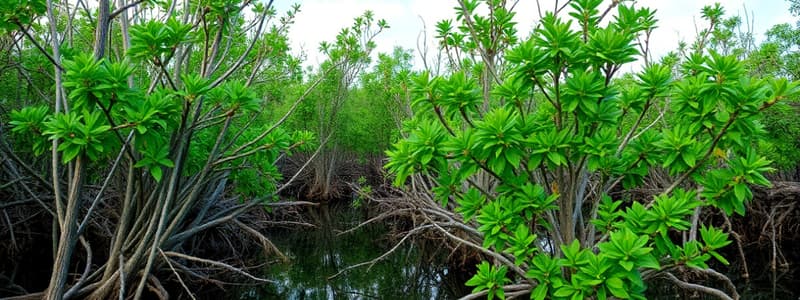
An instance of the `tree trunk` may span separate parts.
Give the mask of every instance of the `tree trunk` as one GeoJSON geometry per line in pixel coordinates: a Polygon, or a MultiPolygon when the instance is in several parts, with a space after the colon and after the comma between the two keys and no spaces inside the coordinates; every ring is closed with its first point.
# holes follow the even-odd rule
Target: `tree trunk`
{"type": "Polygon", "coordinates": [[[75,171],[71,181],[67,203],[66,212],[59,240],[52,273],[49,285],[45,293],[44,299],[51,300],[59,300],[63,299],[70,263],[73,252],[78,240],[77,229],[78,214],[80,210],[80,192],[82,181],[82,174],[83,170],[82,163],[82,158],[79,156],[76,160],[74,166],[75,171]]]}
{"type": "Polygon", "coordinates": [[[110,9],[109,0],[99,0],[98,9],[97,26],[95,34],[94,49],[94,57],[99,60],[105,56],[105,53],[108,36],[110,21],[110,9]]]}

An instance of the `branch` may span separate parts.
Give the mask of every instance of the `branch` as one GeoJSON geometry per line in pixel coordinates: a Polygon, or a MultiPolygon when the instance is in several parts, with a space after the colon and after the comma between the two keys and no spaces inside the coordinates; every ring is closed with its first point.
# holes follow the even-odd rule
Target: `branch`
{"type": "MultiPolygon", "coordinates": [[[[151,274],[147,274],[146,278],[149,284],[147,286],[150,291],[157,295],[159,300],[169,300],[169,294],[160,282],[157,277],[151,274]]],[[[141,297],[134,297],[134,299],[141,299],[141,297]]]]}
{"type": "Polygon", "coordinates": [[[480,246],[476,244],[456,236],[444,229],[434,222],[433,226],[441,231],[450,238],[474,248],[479,250],[484,253],[496,259],[507,266],[515,272],[520,275],[524,278],[526,278],[526,272],[512,262],[507,258],[497,253],[480,246]]]}
{"type": "Polygon", "coordinates": [[[86,251],[86,262],[85,266],[84,271],[81,275],[77,283],[76,283],[63,295],[64,299],[68,299],[75,295],[84,284],[85,284],[91,270],[92,264],[92,253],[91,246],[86,239],[78,234],[80,243],[82,244],[86,251]]]}
{"type": "MultiPolygon", "coordinates": [[[[192,300],[196,300],[196,299],[189,288],[186,285],[179,274],[175,269],[172,264],[171,261],[166,255],[163,251],[163,250],[159,248],[158,250],[167,263],[170,268],[177,278],[182,287],[185,289],[189,296],[192,300]]],[[[122,294],[120,294],[120,298],[123,298],[122,294]]]]}
{"type": "Polygon", "coordinates": [[[724,283],[731,293],[733,300],[739,300],[740,296],[737,291],[735,286],[729,277],[710,268],[706,269],[698,269],[697,271],[716,278],[724,283]]]}
{"type": "Polygon", "coordinates": [[[110,8],[109,0],[99,0],[97,10],[98,10],[97,25],[95,33],[94,49],[93,53],[95,60],[99,60],[104,57],[106,52],[106,48],[108,48],[108,36],[110,29],[110,23],[109,12],[110,8]]]}
{"type": "Polygon", "coordinates": [[[230,75],[240,67],[242,63],[247,57],[257,43],[258,38],[261,34],[267,13],[271,8],[274,0],[270,0],[266,6],[264,12],[261,16],[257,30],[254,36],[253,41],[235,63],[224,73],[209,86],[215,87],[230,76],[230,75]]]}
{"type": "Polygon", "coordinates": [[[255,138],[239,147],[231,152],[231,156],[232,155],[236,154],[251,146],[261,140],[286,121],[289,117],[296,109],[299,105],[323,80],[327,74],[332,69],[338,66],[338,64],[322,74],[319,78],[308,87],[300,97],[296,100],[285,114],[276,122],[271,127],[255,138]]]}
{"type": "Polygon", "coordinates": [[[123,12],[128,9],[138,5],[148,0],[139,0],[134,2],[133,2],[126,5],[117,9],[110,14],[109,17],[109,21],[115,18],[115,17],[123,12]]]}
{"type": "Polygon", "coordinates": [[[193,256],[170,251],[165,252],[159,248],[159,251],[164,255],[181,258],[192,261],[208,264],[226,269],[234,272],[256,281],[268,283],[275,283],[274,281],[257,277],[254,276],[240,269],[219,261],[205,259],[193,256]]]}
{"type": "MultiPolygon", "coordinates": [[[[527,292],[533,288],[533,286],[529,284],[516,284],[512,285],[506,285],[502,287],[503,291],[508,292],[517,292],[521,291],[523,292],[527,292]]],[[[469,300],[473,299],[484,298],[489,293],[488,289],[480,292],[470,294],[463,297],[459,298],[459,300],[469,300]]]]}
{"type": "MultiPolygon", "coordinates": [[[[634,124],[623,139],[618,148],[616,153],[618,156],[627,145],[630,141],[634,135],[635,131],[637,130],[645,116],[647,112],[650,107],[653,98],[648,98],[646,101],[642,111],[637,119],[634,124]]],[[[655,122],[652,123],[655,124],[655,122]]]]}
{"type": "Polygon", "coordinates": [[[735,300],[723,292],[717,289],[697,284],[689,283],[681,280],[676,277],[671,273],[665,271],[664,276],[679,287],[685,289],[700,292],[725,300],[735,300]]]}
{"type": "Polygon", "coordinates": [[[26,28],[18,20],[14,19],[13,21],[33,45],[60,71],[64,71],[63,67],[57,62],[55,58],[48,53],[30,34],[26,28]]]}
{"type": "Polygon", "coordinates": [[[602,14],[599,19],[598,22],[599,23],[606,17],[609,12],[621,2],[620,0],[613,0],[612,2],[602,14]]]}
{"type": "MultiPolygon", "coordinates": [[[[465,21],[469,30],[470,34],[474,41],[482,40],[478,36],[475,26],[471,16],[468,11],[464,0],[459,0],[458,3],[460,7],[465,21]]],[[[500,84],[500,80],[489,56],[485,49],[481,45],[481,43],[477,43],[480,54],[485,63],[484,65],[494,81],[500,84]]]]}
{"type": "Polygon", "coordinates": [[[728,129],[738,117],[740,111],[738,110],[732,114],[730,118],[713,140],[709,149],[703,157],[702,159],[698,160],[695,164],[691,169],[684,173],[670,186],[661,194],[663,195],[667,195],[699,168],[700,166],[704,164],[713,153],[716,146],[728,129]]]}
{"type": "Polygon", "coordinates": [[[412,208],[404,208],[402,209],[394,209],[388,212],[380,214],[377,216],[365,221],[360,223],[354,227],[348,229],[344,231],[337,233],[337,236],[345,235],[353,232],[365,226],[385,219],[394,216],[398,215],[402,215],[407,212],[416,210],[412,208]]]}
{"type": "MultiPolygon", "coordinates": [[[[28,200],[22,200],[10,202],[0,203],[0,209],[4,209],[18,205],[21,205],[31,203],[35,201],[36,200],[30,199],[26,199],[28,200]]],[[[12,184],[19,180],[24,178],[16,178],[18,179],[8,183],[8,184],[12,184]]],[[[47,209],[46,205],[45,208],[47,209]]]]}
{"type": "Polygon", "coordinates": [[[272,253],[278,255],[282,262],[288,262],[289,258],[284,255],[271,241],[258,231],[247,225],[238,220],[232,221],[241,228],[252,235],[261,242],[262,246],[264,249],[265,255],[272,253]]]}
{"type": "Polygon", "coordinates": [[[96,206],[100,201],[101,197],[109,185],[110,181],[113,176],[115,171],[119,164],[123,155],[126,151],[127,147],[134,135],[134,131],[132,130],[123,145],[111,168],[108,173],[101,187],[86,214],[83,220],[80,224],[77,231],[77,235],[80,236],[87,226],[91,215],[94,210],[96,206]]]}
{"type": "Polygon", "coordinates": [[[120,253],[118,258],[119,260],[119,273],[118,271],[119,276],[120,284],[119,282],[120,287],[119,292],[119,300],[125,300],[125,289],[124,260],[124,256],[120,253]]]}
{"type": "MultiPolygon", "coordinates": [[[[328,135],[314,153],[286,183],[278,189],[269,195],[263,198],[255,198],[237,206],[225,210],[211,217],[209,221],[201,225],[195,226],[190,229],[174,235],[170,238],[171,242],[177,241],[183,239],[196,233],[231,220],[253,207],[257,205],[263,205],[264,200],[279,194],[293,182],[294,182],[316,156],[320,153],[323,146],[332,135],[328,135]]],[[[276,203],[272,205],[278,205],[276,203]]]]}
{"type": "Polygon", "coordinates": [[[397,249],[411,236],[415,233],[431,227],[434,225],[426,225],[417,227],[407,232],[403,238],[393,247],[389,250],[380,256],[372,260],[356,264],[348,267],[331,276],[327,277],[327,280],[331,280],[337,277],[343,273],[356,268],[368,265],[367,272],[377,262],[386,258],[397,249]]]}

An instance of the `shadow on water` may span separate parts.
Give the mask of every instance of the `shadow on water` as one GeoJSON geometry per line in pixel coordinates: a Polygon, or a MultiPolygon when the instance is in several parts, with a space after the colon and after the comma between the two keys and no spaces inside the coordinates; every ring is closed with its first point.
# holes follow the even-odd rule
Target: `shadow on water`
{"type": "Polygon", "coordinates": [[[352,269],[333,278],[328,278],[352,265],[375,259],[395,245],[395,241],[387,240],[388,227],[381,225],[371,225],[346,234],[337,234],[342,231],[356,226],[364,218],[359,210],[344,205],[336,207],[321,206],[308,213],[319,227],[287,230],[277,230],[267,233],[272,242],[289,257],[290,263],[267,266],[264,277],[278,282],[249,289],[240,295],[239,299],[453,299],[463,294],[464,274],[451,274],[443,262],[444,257],[430,257],[429,251],[422,250],[408,241],[385,259],[370,267],[366,266],[352,269]]]}

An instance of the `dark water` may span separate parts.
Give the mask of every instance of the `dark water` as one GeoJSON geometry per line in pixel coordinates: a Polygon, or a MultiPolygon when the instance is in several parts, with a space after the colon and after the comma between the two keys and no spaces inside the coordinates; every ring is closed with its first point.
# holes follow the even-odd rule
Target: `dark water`
{"type": "MultiPolygon", "coordinates": [[[[444,262],[448,253],[434,244],[406,242],[389,256],[373,265],[356,268],[331,277],[350,266],[375,259],[394,246],[398,239],[388,239],[387,234],[391,229],[382,224],[367,226],[348,234],[339,234],[345,230],[352,228],[365,219],[361,210],[345,205],[334,207],[323,206],[309,210],[308,214],[317,226],[313,228],[282,229],[269,232],[268,237],[289,259],[288,263],[270,262],[265,269],[263,276],[277,283],[247,288],[238,293],[240,299],[455,299],[470,292],[463,284],[471,275],[466,271],[449,269],[444,262]]],[[[749,281],[738,278],[736,262],[728,267],[718,266],[717,270],[727,272],[736,285],[742,299],[800,300],[800,282],[794,276],[796,269],[786,272],[752,272],[759,267],[757,263],[751,266],[751,277],[749,281]]],[[[649,283],[647,299],[716,299],[705,295],[678,289],[669,282],[656,280],[649,283]]],[[[711,286],[724,289],[724,285],[719,282],[705,282],[711,286]]]]}
{"type": "Polygon", "coordinates": [[[269,265],[264,276],[278,283],[247,289],[241,294],[240,299],[453,299],[465,293],[461,274],[453,274],[442,262],[444,257],[428,255],[433,251],[421,249],[418,244],[406,242],[385,259],[370,267],[366,266],[352,269],[333,278],[328,278],[350,266],[377,258],[395,245],[396,241],[387,239],[388,228],[382,225],[368,226],[351,233],[338,234],[344,230],[355,226],[364,219],[360,211],[344,205],[340,207],[321,207],[309,212],[318,223],[318,228],[289,229],[271,232],[268,237],[290,259],[290,263],[269,265]]]}

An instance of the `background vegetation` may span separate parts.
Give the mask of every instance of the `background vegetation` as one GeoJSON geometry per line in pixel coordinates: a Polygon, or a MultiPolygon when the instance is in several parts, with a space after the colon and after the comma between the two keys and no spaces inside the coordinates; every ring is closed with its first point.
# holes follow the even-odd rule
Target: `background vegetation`
{"type": "Polygon", "coordinates": [[[534,299],[644,299],[650,282],[665,282],[673,287],[724,299],[739,299],[739,291],[724,271],[749,273],[744,247],[752,233],[738,221],[743,216],[762,216],[758,236],[769,236],[771,268],[791,262],[794,256],[782,253],[782,227],[796,218],[795,197],[769,197],[798,191],[800,126],[797,116],[800,32],[796,24],[775,25],[758,44],[740,17],[727,15],[719,4],[701,10],[704,27],[695,41],[680,42],[664,57],[651,57],[648,42],[658,23],[656,12],[627,1],[573,0],[539,13],[539,21],[530,36],[515,32],[514,2],[457,0],[453,18],[436,23],[437,53],[417,53],[440,60],[412,67],[413,51],[397,47],[390,53],[374,53],[376,36],[392,27],[368,10],[320,47],[326,58],[320,65],[302,69],[303,60],[291,54],[289,31],[300,6],[278,13],[270,1],[210,0],[169,1],[131,0],[72,1],[16,0],[0,3],[0,209],[3,213],[0,295],[53,299],[194,296],[193,290],[216,275],[211,268],[227,272],[226,280],[276,284],[245,269],[247,257],[285,257],[262,232],[264,220],[275,217],[275,208],[312,206],[355,198],[374,209],[367,223],[384,221],[401,233],[398,244],[416,237],[435,239],[475,267],[467,299],[529,295],[534,299]],[[48,261],[30,262],[25,254],[35,248],[48,261]],[[639,72],[622,74],[623,66],[639,61],[639,72]]]}

